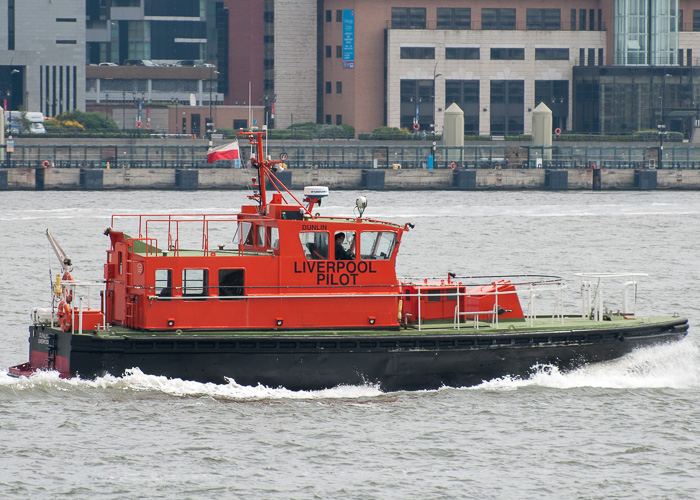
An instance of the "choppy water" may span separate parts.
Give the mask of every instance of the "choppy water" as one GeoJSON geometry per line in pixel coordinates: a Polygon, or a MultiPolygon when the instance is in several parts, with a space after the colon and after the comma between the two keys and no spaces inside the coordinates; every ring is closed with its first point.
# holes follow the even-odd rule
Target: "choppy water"
{"type": "MultiPolygon", "coordinates": [[[[28,310],[46,304],[49,296],[49,267],[58,268],[43,233],[49,226],[75,263],[74,277],[100,279],[108,240],[102,234],[112,213],[171,211],[196,213],[233,211],[246,199],[244,192],[148,192],[7,192],[0,194],[0,437],[0,498],[481,498],[700,498],[700,248],[700,192],[565,192],[462,192],[369,193],[367,216],[417,224],[404,238],[398,265],[401,276],[444,276],[448,270],[462,274],[554,273],[573,280],[575,272],[608,271],[649,272],[640,285],[639,312],[680,313],[690,319],[691,333],[684,342],[637,351],[626,358],[564,374],[545,366],[528,380],[492,380],[474,388],[446,388],[436,391],[383,393],[374,387],[344,387],[318,392],[294,392],[273,388],[202,384],[145,375],[136,370],[122,377],[105,377],[95,381],[59,380],[55,373],[43,373],[21,381],[7,377],[7,367],[26,361],[28,310]]],[[[334,191],[320,210],[327,215],[350,215],[356,193],[334,191]]]]}

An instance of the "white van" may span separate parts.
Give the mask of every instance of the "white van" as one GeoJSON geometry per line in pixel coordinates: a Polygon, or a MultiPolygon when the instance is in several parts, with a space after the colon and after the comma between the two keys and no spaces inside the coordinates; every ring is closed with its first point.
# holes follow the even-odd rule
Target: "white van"
{"type": "Polygon", "coordinates": [[[10,134],[19,135],[20,133],[45,134],[46,132],[44,125],[45,118],[41,112],[34,112],[10,111],[5,113],[6,123],[10,134]]]}

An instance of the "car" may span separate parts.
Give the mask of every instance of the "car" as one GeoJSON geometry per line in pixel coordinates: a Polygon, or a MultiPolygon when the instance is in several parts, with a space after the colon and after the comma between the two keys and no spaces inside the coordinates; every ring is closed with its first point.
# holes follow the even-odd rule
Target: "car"
{"type": "Polygon", "coordinates": [[[157,64],[150,60],[140,59],[129,59],[124,61],[124,65],[127,66],[140,66],[155,67],[160,66],[157,64]]]}
{"type": "Polygon", "coordinates": [[[105,66],[114,67],[119,66],[115,63],[111,62],[103,62],[99,63],[99,66],[105,66]]]}

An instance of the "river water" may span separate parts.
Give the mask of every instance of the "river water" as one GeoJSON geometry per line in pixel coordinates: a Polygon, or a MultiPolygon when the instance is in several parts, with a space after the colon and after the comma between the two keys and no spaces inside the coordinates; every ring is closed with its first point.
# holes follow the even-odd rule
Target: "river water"
{"type": "MultiPolygon", "coordinates": [[[[49,305],[49,268],[57,272],[57,262],[43,233],[48,226],[73,260],[75,279],[100,279],[108,241],[102,234],[112,213],[159,212],[234,212],[245,200],[245,192],[144,192],[4,192],[0,194],[0,452],[0,498],[509,498],[700,498],[700,483],[700,193],[693,192],[364,192],[370,201],[365,216],[417,225],[404,238],[397,266],[401,276],[430,276],[529,273],[560,275],[576,285],[576,272],[647,272],[639,287],[638,313],[678,313],[689,318],[692,330],[683,342],[637,351],[622,359],[564,374],[544,366],[528,380],[494,379],[474,388],[445,388],[435,391],[383,393],[375,387],[344,387],[318,392],[294,392],[274,388],[200,384],[145,375],[136,370],[122,377],[106,377],[93,381],[59,380],[54,372],[19,380],[7,376],[7,367],[27,361],[27,329],[30,307],[49,305]]],[[[333,191],[320,210],[323,215],[351,215],[357,192],[333,191]]]]}

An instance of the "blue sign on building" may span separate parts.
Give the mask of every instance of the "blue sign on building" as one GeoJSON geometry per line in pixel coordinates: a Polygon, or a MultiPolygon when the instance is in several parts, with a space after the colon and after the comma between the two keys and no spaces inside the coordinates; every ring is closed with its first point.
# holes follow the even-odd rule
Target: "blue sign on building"
{"type": "Polygon", "coordinates": [[[345,9],[343,12],[343,68],[348,69],[354,69],[354,9],[345,9]]]}

